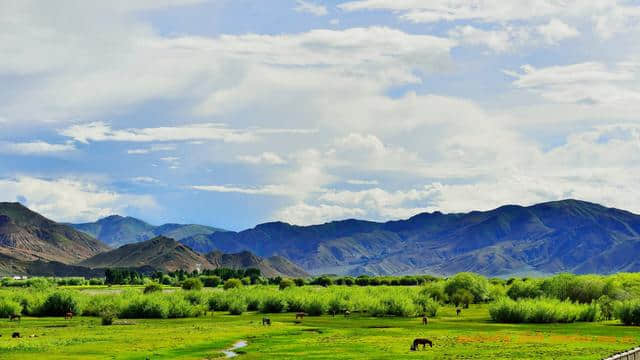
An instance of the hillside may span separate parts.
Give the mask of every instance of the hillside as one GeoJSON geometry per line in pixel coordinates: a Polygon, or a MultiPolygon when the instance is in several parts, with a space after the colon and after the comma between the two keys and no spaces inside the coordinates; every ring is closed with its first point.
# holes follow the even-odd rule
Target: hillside
{"type": "Polygon", "coordinates": [[[88,234],[113,247],[118,247],[126,244],[139,242],[148,240],[158,236],[165,236],[176,240],[180,240],[188,237],[205,236],[220,231],[224,230],[202,225],[189,224],[185,225],[181,224],[166,224],[158,226],[154,226],[143,221],[132,217],[125,217],[113,215],[94,222],[78,224],[68,224],[78,230],[88,234]]]}
{"type": "Polygon", "coordinates": [[[275,256],[265,259],[257,256],[247,251],[234,254],[224,254],[218,251],[207,254],[206,257],[213,268],[221,268],[219,267],[238,269],[255,268],[259,269],[264,276],[271,277],[279,276],[296,277],[306,277],[310,275],[301,268],[285,258],[279,256],[275,256]]]}
{"type": "MultiPolygon", "coordinates": [[[[423,213],[406,220],[383,223],[355,220],[338,221],[314,226],[296,226],[279,222],[263,224],[241,232],[214,233],[203,238],[199,236],[195,248],[202,252],[217,250],[228,252],[250,251],[259,256],[281,255],[295,262],[311,273],[366,274],[392,274],[425,273],[446,275],[462,271],[472,271],[488,275],[554,273],[566,271],[582,273],[611,273],[619,271],[640,271],[640,260],[633,256],[640,248],[640,216],[629,212],[582,201],[564,200],[525,207],[510,205],[484,212],[476,211],[461,214],[423,213]]],[[[192,238],[186,238],[181,241],[192,245],[192,238]]]]}
{"type": "Polygon", "coordinates": [[[223,254],[217,251],[204,256],[194,251],[188,247],[167,237],[160,236],[153,239],[137,243],[125,245],[117,249],[99,254],[78,264],[90,268],[137,267],[147,266],[164,271],[174,271],[180,269],[191,271],[198,269],[212,269],[223,267],[238,269],[253,268],[259,268],[265,276],[284,276],[295,277],[308,275],[300,268],[286,259],[275,257],[268,259],[263,259],[248,252],[233,254],[223,254]]]}
{"type": "Polygon", "coordinates": [[[206,268],[209,263],[203,256],[193,251],[185,245],[179,243],[172,239],[160,236],[153,239],[132,244],[128,244],[113,250],[99,254],[83,261],[78,265],[94,268],[131,267],[150,266],[160,270],[173,271],[180,269],[191,271],[196,270],[199,263],[202,268],[206,268]]]}
{"type": "Polygon", "coordinates": [[[100,252],[108,250],[106,245],[86,234],[78,231],[69,226],[57,223],[42,216],[18,203],[0,203],[0,253],[19,260],[29,261],[38,259],[52,261],[57,261],[69,264],[88,258],[100,252]]]}

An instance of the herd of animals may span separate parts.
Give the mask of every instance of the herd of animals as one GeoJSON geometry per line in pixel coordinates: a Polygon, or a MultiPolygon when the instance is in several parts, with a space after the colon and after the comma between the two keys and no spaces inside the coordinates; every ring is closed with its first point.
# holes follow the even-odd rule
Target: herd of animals
{"type": "MultiPolygon", "coordinates": [[[[424,338],[415,338],[410,348],[411,351],[417,351],[419,346],[422,345],[422,350],[426,349],[426,344],[433,348],[433,343],[431,340],[424,338]]],[[[9,322],[16,321],[21,322],[21,316],[15,314],[9,316],[9,322]]],[[[262,326],[271,326],[271,319],[267,317],[262,317],[262,326]]],[[[298,319],[302,320],[307,314],[303,312],[296,312],[295,315],[296,322],[298,319]]],[[[74,313],[70,311],[65,314],[64,319],[69,320],[73,319],[74,313]]],[[[422,325],[428,325],[428,319],[426,315],[422,315],[422,325]]],[[[19,332],[12,332],[12,338],[22,338],[19,332]]],[[[344,310],[343,313],[344,317],[348,317],[352,314],[348,310],[344,310]]],[[[461,312],[461,308],[456,308],[456,315],[460,316],[461,312]]],[[[37,337],[37,335],[32,335],[29,337],[37,337]]],[[[332,316],[336,315],[335,311],[332,316]]],[[[0,333],[0,337],[2,336],[0,333]]]]}

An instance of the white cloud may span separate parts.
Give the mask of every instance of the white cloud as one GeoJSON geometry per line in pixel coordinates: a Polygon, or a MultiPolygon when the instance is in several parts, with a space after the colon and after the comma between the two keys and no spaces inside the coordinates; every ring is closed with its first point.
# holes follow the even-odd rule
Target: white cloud
{"type": "Polygon", "coordinates": [[[48,155],[68,152],[76,150],[75,146],[71,143],[59,144],[53,144],[42,141],[34,141],[32,142],[0,142],[0,153],[4,153],[20,155],[48,155]]]}
{"type": "Polygon", "coordinates": [[[366,180],[354,179],[350,179],[346,181],[348,184],[355,185],[379,185],[379,181],[375,180],[366,180]]]}
{"type": "Polygon", "coordinates": [[[126,151],[128,152],[126,153],[133,155],[137,155],[148,154],[152,152],[159,152],[172,151],[176,149],[176,146],[171,144],[164,145],[160,144],[155,144],[149,147],[145,148],[130,149],[126,151]]]}
{"type": "Polygon", "coordinates": [[[291,189],[289,189],[285,186],[277,185],[268,185],[260,187],[242,187],[230,185],[195,185],[190,188],[203,191],[225,193],[235,193],[253,195],[289,196],[292,194],[291,189]]]}
{"type": "Polygon", "coordinates": [[[566,103],[599,104],[615,104],[620,105],[636,103],[640,98],[640,80],[639,75],[640,63],[627,62],[618,64],[614,67],[609,67],[604,64],[595,62],[589,62],[562,66],[555,66],[538,69],[530,65],[522,66],[522,72],[504,71],[509,75],[517,78],[513,83],[516,87],[530,90],[552,101],[566,103]]]}
{"type": "Polygon", "coordinates": [[[236,157],[239,161],[251,164],[259,164],[280,165],[285,164],[288,162],[278,155],[272,152],[263,152],[262,154],[256,155],[241,155],[236,157]]]}
{"type": "Polygon", "coordinates": [[[274,219],[275,219],[299,225],[309,225],[323,223],[341,219],[352,218],[361,218],[366,215],[366,211],[361,209],[353,208],[347,208],[334,205],[329,205],[323,204],[315,206],[304,203],[299,203],[294,205],[283,208],[274,214],[274,219]]]}
{"type": "Polygon", "coordinates": [[[0,192],[6,201],[13,201],[18,198],[26,200],[26,206],[56,221],[70,222],[87,221],[93,221],[99,218],[113,214],[125,214],[130,209],[149,210],[159,207],[151,196],[125,194],[105,189],[94,183],[71,178],[49,179],[22,176],[16,178],[0,179],[0,192]]]}
{"type": "MultiPolygon", "coordinates": [[[[305,134],[314,132],[314,130],[296,129],[252,129],[244,130],[232,129],[220,124],[194,124],[181,126],[134,129],[113,130],[108,124],[101,122],[95,122],[87,124],[74,125],[61,131],[59,133],[76,141],[84,143],[104,141],[137,142],[148,142],[206,140],[211,141],[236,142],[240,143],[256,141],[261,134],[305,134]]],[[[160,152],[164,148],[157,148],[160,152]]]]}
{"type": "Polygon", "coordinates": [[[160,183],[160,180],[157,179],[152,177],[144,176],[140,176],[142,177],[135,177],[131,179],[134,183],[145,184],[156,184],[160,183]]]}
{"type": "Polygon", "coordinates": [[[544,37],[547,43],[554,44],[566,39],[576,37],[580,35],[580,32],[576,29],[557,19],[553,19],[548,23],[537,27],[537,31],[544,37]]]}
{"type": "Polygon", "coordinates": [[[303,0],[296,0],[296,6],[294,9],[295,11],[300,12],[312,14],[316,16],[323,16],[328,14],[327,8],[325,6],[316,4],[312,2],[303,0]]]}
{"type": "Polygon", "coordinates": [[[449,31],[449,36],[459,41],[463,44],[478,45],[483,45],[497,52],[504,52],[512,49],[516,46],[525,43],[529,38],[530,34],[525,28],[505,28],[498,30],[484,30],[468,25],[464,26],[458,26],[449,31]]]}

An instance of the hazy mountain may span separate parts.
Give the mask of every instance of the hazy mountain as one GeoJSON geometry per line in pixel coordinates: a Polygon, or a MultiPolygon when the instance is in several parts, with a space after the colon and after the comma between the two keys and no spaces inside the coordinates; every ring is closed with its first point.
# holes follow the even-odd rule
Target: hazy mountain
{"type": "Polygon", "coordinates": [[[338,221],[314,226],[296,226],[279,222],[263,224],[241,232],[229,232],[186,238],[181,241],[202,252],[218,250],[228,253],[246,250],[261,256],[281,255],[299,264],[306,270],[313,273],[372,274],[395,274],[418,273],[450,274],[462,271],[473,271],[489,275],[500,275],[530,273],[554,273],[563,271],[609,273],[619,271],[640,271],[640,259],[634,256],[640,248],[640,216],[629,212],[577,200],[565,200],[526,207],[510,205],[483,212],[475,211],[461,214],[423,213],[406,220],[383,223],[355,220],[338,221]]]}
{"type": "Polygon", "coordinates": [[[74,263],[109,249],[106,245],[86,234],[78,231],[69,226],[57,223],[42,216],[17,203],[0,203],[0,253],[14,259],[27,261],[40,259],[58,261],[64,263],[74,263]]]}
{"type": "Polygon", "coordinates": [[[139,242],[148,240],[158,236],[165,236],[177,240],[200,235],[209,235],[215,232],[224,230],[207,226],[190,224],[186,225],[180,224],[166,224],[159,226],[154,226],[143,221],[132,217],[125,217],[113,215],[91,223],[69,224],[77,230],[87,233],[112,247],[118,247],[126,244],[139,242]]]}
{"type": "Polygon", "coordinates": [[[102,253],[84,261],[78,264],[91,268],[135,267],[148,266],[161,270],[170,271],[181,269],[192,271],[198,268],[203,269],[212,269],[223,267],[239,269],[250,268],[258,268],[266,276],[290,276],[308,276],[300,267],[281,257],[275,257],[264,259],[247,252],[235,254],[223,254],[219,252],[214,252],[204,256],[194,251],[188,247],[167,237],[160,236],[150,240],[125,245],[117,249],[102,253]]]}

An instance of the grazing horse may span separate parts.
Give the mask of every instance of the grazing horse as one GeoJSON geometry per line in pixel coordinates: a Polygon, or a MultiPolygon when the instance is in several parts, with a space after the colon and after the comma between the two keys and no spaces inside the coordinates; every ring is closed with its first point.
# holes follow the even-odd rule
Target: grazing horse
{"type": "Polygon", "coordinates": [[[433,344],[431,340],[424,338],[415,338],[410,349],[411,351],[415,351],[418,350],[418,346],[421,345],[423,346],[423,350],[425,349],[427,344],[431,347],[433,347],[433,344]]]}
{"type": "Polygon", "coordinates": [[[74,314],[72,313],[74,312],[67,312],[64,317],[65,320],[70,320],[72,319],[74,314]]]}
{"type": "Polygon", "coordinates": [[[457,316],[460,316],[461,310],[460,308],[456,308],[456,312],[457,316]]]}
{"type": "Polygon", "coordinates": [[[21,321],[21,316],[16,314],[15,314],[9,316],[9,321],[15,321],[13,320],[21,321]]]}
{"type": "Polygon", "coordinates": [[[425,316],[423,316],[422,319],[422,323],[423,325],[427,325],[428,323],[428,318],[425,316]]]}
{"type": "Polygon", "coordinates": [[[349,312],[351,311],[345,310],[344,313],[344,317],[349,317],[351,313],[349,312]]]}
{"type": "Polygon", "coordinates": [[[270,318],[266,318],[266,317],[262,319],[262,324],[263,326],[267,325],[271,326],[271,322],[270,318]]]}
{"type": "Polygon", "coordinates": [[[296,321],[298,318],[303,319],[304,319],[304,316],[307,315],[306,313],[302,312],[297,312],[295,315],[296,321]]]}
{"type": "Polygon", "coordinates": [[[18,332],[13,332],[12,334],[12,338],[20,338],[20,333],[18,332]]]}

